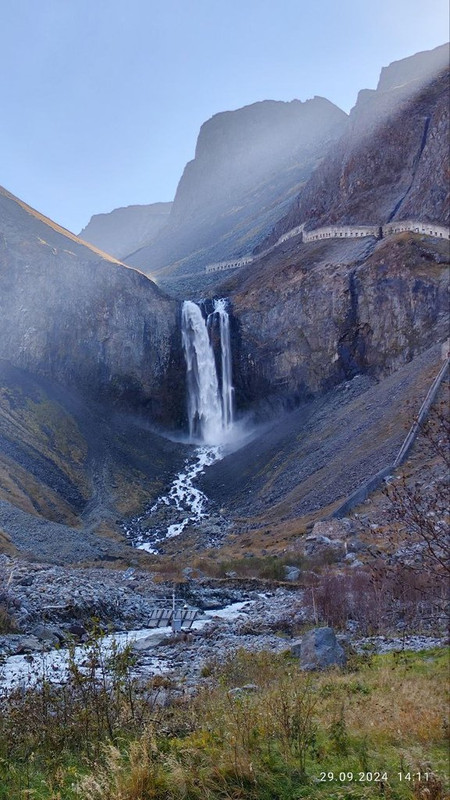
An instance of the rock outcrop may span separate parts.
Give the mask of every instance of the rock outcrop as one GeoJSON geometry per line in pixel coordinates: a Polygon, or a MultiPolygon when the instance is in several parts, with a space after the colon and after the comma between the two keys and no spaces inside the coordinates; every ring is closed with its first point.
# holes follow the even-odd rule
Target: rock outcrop
{"type": "Polygon", "coordinates": [[[343,649],[337,640],[334,630],[329,627],[313,628],[305,634],[299,642],[291,644],[291,654],[300,657],[301,669],[306,671],[321,670],[336,666],[344,666],[346,662],[346,657],[343,649]]]}
{"type": "Polygon", "coordinates": [[[120,259],[149,243],[167,222],[170,214],[172,203],[167,202],[147,205],[134,205],[115,209],[109,213],[97,214],[93,216],[86,227],[80,232],[79,237],[83,240],[94,245],[120,259]]]}
{"type": "Polygon", "coordinates": [[[14,365],[67,386],[73,386],[91,398],[110,402],[121,408],[127,408],[145,413],[149,420],[171,424],[184,413],[184,370],[181,365],[178,304],[168,298],[143,274],[88,246],[76,237],[45,218],[2,189],[0,195],[0,357],[7,359],[14,365]]]}
{"type": "Polygon", "coordinates": [[[449,60],[449,45],[446,44],[429,51],[423,51],[397,61],[393,62],[388,66],[382,68],[378,85],[377,90],[384,92],[403,87],[409,92],[408,86],[414,82],[419,88],[425,85],[435,78],[441,71],[443,67],[448,66],[449,60]]]}
{"type": "Polygon", "coordinates": [[[360,373],[368,373],[380,378],[399,368],[436,341],[444,341],[446,334],[448,245],[445,241],[423,240],[413,234],[404,233],[384,241],[331,241],[300,246],[289,244],[229,278],[220,288],[231,297],[234,317],[234,343],[236,396],[241,407],[249,407],[262,400],[286,402],[304,400],[360,373]]]}

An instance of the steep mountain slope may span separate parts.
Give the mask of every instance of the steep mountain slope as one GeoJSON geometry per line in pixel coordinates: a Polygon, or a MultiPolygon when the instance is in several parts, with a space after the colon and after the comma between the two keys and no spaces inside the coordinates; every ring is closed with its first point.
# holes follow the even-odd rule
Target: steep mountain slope
{"type": "Polygon", "coordinates": [[[107,403],[98,404],[87,401],[84,394],[12,366],[4,358],[0,361],[0,550],[13,546],[36,557],[52,562],[106,560],[138,558],[123,541],[118,523],[122,517],[154,499],[169,479],[174,469],[180,468],[185,454],[183,447],[159,436],[144,420],[115,412],[107,403]]]}
{"type": "Polygon", "coordinates": [[[348,128],[340,141],[315,172],[284,218],[277,224],[268,240],[260,246],[260,250],[276,241],[284,233],[302,223],[308,229],[328,224],[382,224],[393,219],[417,219],[449,224],[449,187],[448,156],[449,122],[448,98],[449,84],[448,70],[449,48],[445,45],[393,64],[383,69],[377,89],[361,91],[350,117],[348,128]]]}
{"type": "Polygon", "coordinates": [[[242,546],[253,544],[256,549],[273,546],[276,541],[284,543],[305,530],[306,526],[328,514],[352,491],[393,461],[412,421],[416,415],[431,383],[442,363],[441,347],[434,346],[381,381],[361,375],[314,400],[303,404],[295,411],[281,416],[238,452],[213,465],[201,480],[202,488],[214,497],[224,516],[233,522],[232,532],[237,550],[242,546]]]}
{"type": "Polygon", "coordinates": [[[146,412],[151,420],[169,423],[183,412],[183,370],[180,369],[178,305],[166,297],[146,276],[91,247],[40,215],[4,190],[0,190],[0,355],[15,365],[68,386],[75,386],[91,397],[106,400],[146,412]]]}
{"type": "Polygon", "coordinates": [[[80,232],[79,237],[85,241],[105,250],[119,259],[149,243],[167,222],[170,214],[172,203],[156,203],[148,205],[134,205],[116,209],[109,213],[97,214],[93,216],[86,227],[80,232]]]}
{"type": "Polygon", "coordinates": [[[403,87],[405,91],[409,93],[408,85],[415,83],[418,89],[432,81],[449,63],[450,50],[448,42],[431,50],[419,52],[403,59],[393,62],[386,67],[382,68],[377,88],[378,91],[387,91],[403,87]]]}
{"type": "Polygon", "coordinates": [[[341,134],[348,118],[343,112],[324,98],[317,97],[302,103],[296,100],[289,103],[265,101],[230,112],[218,113],[201,127],[194,160],[188,163],[179,184],[168,224],[152,244],[127,257],[127,263],[141,268],[157,277],[160,282],[176,274],[196,272],[211,262],[250,252],[259,240],[267,234],[289,200],[310,175],[333,141],[341,134]]]}
{"type": "Polygon", "coordinates": [[[0,188],[0,549],[16,547],[43,559],[84,561],[130,557],[130,550],[123,544],[117,520],[132,512],[156,495],[174,467],[179,467],[184,456],[183,446],[165,440],[150,427],[158,423],[172,427],[184,417],[184,369],[179,343],[179,309],[147,277],[83,242],[0,188]]]}

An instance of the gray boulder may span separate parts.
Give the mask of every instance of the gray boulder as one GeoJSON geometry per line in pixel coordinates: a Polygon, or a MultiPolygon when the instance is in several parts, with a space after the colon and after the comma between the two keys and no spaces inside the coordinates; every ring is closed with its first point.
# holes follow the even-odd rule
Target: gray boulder
{"type": "Polygon", "coordinates": [[[285,574],[285,578],[287,581],[291,581],[295,582],[299,579],[301,572],[299,568],[293,565],[286,565],[284,568],[285,574]]]}
{"type": "Polygon", "coordinates": [[[304,552],[308,557],[322,561],[326,561],[333,562],[341,560],[345,555],[346,551],[344,542],[337,539],[330,539],[328,536],[312,534],[305,538],[304,547],[304,552]]]}
{"type": "Polygon", "coordinates": [[[133,651],[137,652],[146,651],[153,648],[167,638],[167,633],[163,632],[159,633],[155,631],[155,633],[151,633],[147,636],[136,640],[132,642],[133,651]]]}
{"type": "Polygon", "coordinates": [[[55,645],[63,641],[64,637],[62,633],[59,629],[54,626],[50,626],[41,624],[37,624],[31,631],[31,634],[39,640],[50,644],[55,645]]]}
{"type": "Polygon", "coordinates": [[[319,521],[314,524],[312,531],[312,535],[318,537],[323,537],[334,540],[340,540],[345,539],[352,534],[354,528],[354,524],[352,520],[345,518],[340,519],[331,519],[319,521]]]}
{"type": "Polygon", "coordinates": [[[34,635],[27,635],[19,637],[16,646],[16,654],[24,654],[36,652],[41,652],[45,647],[43,643],[34,635]]]}
{"type": "Polygon", "coordinates": [[[344,650],[338,642],[333,629],[329,627],[322,627],[310,630],[299,640],[293,643],[291,649],[291,653],[300,658],[301,666],[301,670],[323,670],[335,665],[342,666],[346,664],[346,658],[344,650]]]}

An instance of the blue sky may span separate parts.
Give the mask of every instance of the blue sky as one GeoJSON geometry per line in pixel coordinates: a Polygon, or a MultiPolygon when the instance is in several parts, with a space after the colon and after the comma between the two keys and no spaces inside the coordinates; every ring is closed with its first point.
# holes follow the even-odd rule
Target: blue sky
{"type": "Polygon", "coordinates": [[[166,0],[0,0],[0,147],[1,157],[0,184],[74,232],[78,232],[94,213],[105,212],[119,206],[172,199],[185,163],[193,157],[199,126],[213,114],[264,99],[293,100],[322,95],[349,112],[360,88],[375,88],[382,65],[448,41],[448,0],[372,0],[166,0]]]}

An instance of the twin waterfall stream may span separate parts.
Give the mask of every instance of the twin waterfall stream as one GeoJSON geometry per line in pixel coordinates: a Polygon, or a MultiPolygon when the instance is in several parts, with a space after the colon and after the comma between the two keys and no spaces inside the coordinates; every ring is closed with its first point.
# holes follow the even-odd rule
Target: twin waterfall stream
{"type": "Polygon", "coordinates": [[[229,318],[224,298],[214,301],[213,311],[205,319],[199,306],[189,300],[184,302],[182,312],[182,342],[186,360],[187,376],[189,432],[191,440],[220,445],[223,441],[233,422],[233,394],[229,318]],[[214,323],[218,319],[219,324],[221,359],[221,370],[220,389],[211,337],[214,323]]]}
{"type": "Polygon", "coordinates": [[[213,300],[211,312],[207,315],[197,303],[190,301],[183,302],[181,323],[182,341],[186,364],[187,406],[189,429],[189,442],[195,445],[191,456],[187,458],[182,469],[172,482],[166,494],[159,497],[153,505],[143,514],[132,519],[124,526],[125,533],[136,547],[157,554],[165,539],[177,536],[191,523],[197,523],[206,518],[207,497],[194,484],[196,478],[208,466],[223,457],[225,445],[232,437],[234,419],[233,404],[232,366],[229,319],[226,299],[213,300]],[[213,343],[217,344],[218,357],[216,361],[213,343]]]}

